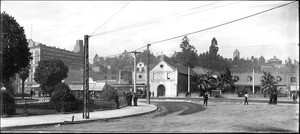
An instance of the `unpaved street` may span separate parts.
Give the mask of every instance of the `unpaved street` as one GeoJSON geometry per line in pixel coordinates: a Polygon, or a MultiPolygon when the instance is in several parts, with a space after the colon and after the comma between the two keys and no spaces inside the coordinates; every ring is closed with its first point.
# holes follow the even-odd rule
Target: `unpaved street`
{"type": "Polygon", "coordinates": [[[97,121],[79,124],[72,124],[56,126],[52,125],[46,126],[39,126],[27,128],[22,128],[10,130],[7,132],[69,132],[73,133],[102,132],[201,132],[275,132],[299,132],[299,104],[286,104],[270,105],[263,103],[253,103],[249,105],[244,105],[240,103],[231,103],[209,102],[207,107],[202,105],[202,102],[191,102],[169,101],[171,102],[163,101],[152,101],[160,108],[156,112],[140,116],[102,121],[97,121]]]}

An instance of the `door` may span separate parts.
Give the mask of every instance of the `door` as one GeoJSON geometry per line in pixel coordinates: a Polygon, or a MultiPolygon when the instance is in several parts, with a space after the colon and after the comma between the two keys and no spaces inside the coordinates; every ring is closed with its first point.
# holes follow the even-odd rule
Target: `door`
{"type": "Polygon", "coordinates": [[[165,96],[165,86],[163,85],[159,85],[157,89],[157,95],[160,96],[165,96]]]}

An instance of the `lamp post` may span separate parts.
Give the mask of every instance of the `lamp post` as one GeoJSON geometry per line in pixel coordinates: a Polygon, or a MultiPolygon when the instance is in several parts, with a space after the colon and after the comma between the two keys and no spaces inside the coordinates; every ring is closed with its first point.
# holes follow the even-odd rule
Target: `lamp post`
{"type": "Polygon", "coordinates": [[[253,70],[253,80],[252,85],[253,83],[252,91],[253,89],[253,95],[255,93],[255,89],[254,80],[255,82],[254,73],[254,67],[253,70]]]}

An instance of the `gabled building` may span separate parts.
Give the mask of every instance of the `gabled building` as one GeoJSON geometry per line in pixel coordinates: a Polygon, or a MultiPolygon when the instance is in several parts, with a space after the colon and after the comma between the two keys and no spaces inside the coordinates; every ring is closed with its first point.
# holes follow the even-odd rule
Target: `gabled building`
{"type": "MultiPolygon", "coordinates": [[[[188,90],[188,67],[187,67],[177,64],[171,62],[165,61],[163,59],[152,68],[150,68],[150,93],[154,92],[155,97],[156,96],[175,97],[180,93],[186,93],[188,90]]],[[[190,70],[190,76],[195,75],[197,74],[191,69],[190,70]]]]}

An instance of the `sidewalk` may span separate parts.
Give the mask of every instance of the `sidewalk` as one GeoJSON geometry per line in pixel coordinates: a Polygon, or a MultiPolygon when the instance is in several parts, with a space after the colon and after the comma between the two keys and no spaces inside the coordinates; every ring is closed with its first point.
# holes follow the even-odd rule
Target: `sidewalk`
{"type": "Polygon", "coordinates": [[[123,108],[113,110],[101,111],[90,112],[89,115],[90,119],[83,119],[83,114],[81,113],[60,114],[42,115],[31,116],[23,117],[15,117],[1,118],[1,130],[4,128],[16,127],[27,126],[35,125],[54,124],[59,124],[67,122],[70,123],[72,120],[73,115],[74,117],[74,121],[73,123],[85,122],[104,119],[110,119],[126,117],[143,114],[155,111],[157,108],[155,105],[151,104],[149,105],[146,103],[138,101],[137,106],[127,106],[123,108]]]}

